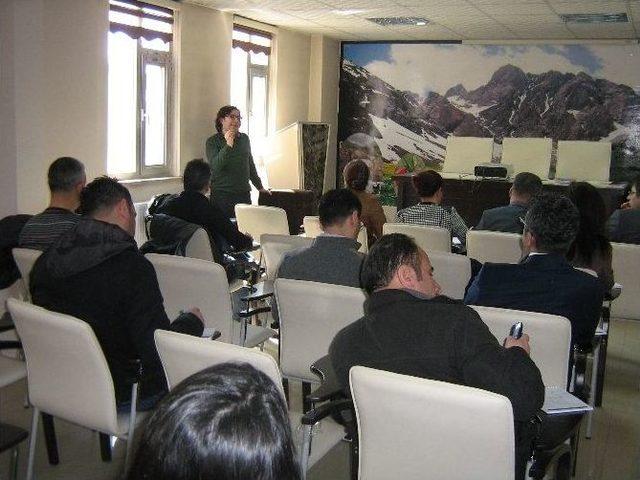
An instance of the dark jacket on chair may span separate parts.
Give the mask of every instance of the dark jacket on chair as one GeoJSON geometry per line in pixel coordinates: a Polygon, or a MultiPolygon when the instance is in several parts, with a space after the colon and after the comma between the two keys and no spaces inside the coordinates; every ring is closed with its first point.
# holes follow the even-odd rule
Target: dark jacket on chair
{"type": "MultiPolygon", "coordinates": [[[[186,246],[191,238],[200,226],[169,215],[157,213],[148,219],[148,230],[150,239],[141,246],[140,250],[143,254],[152,253],[157,253],[184,256],[186,255],[186,246]]],[[[219,262],[220,254],[214,246],[212,241],[213,256],[215,260],[219,262]]]]}
{"type": "Polygon", "coordinates": [[[512,204],[490,209],[484,211],[479,222],[475,227],[475,230],[486,230],[522,234],[523,230],[523,225],[520,219],[526,214],[528,207],[520,204],[512,204]]]}
{"type": "Polygon", "coordinates": [[[133,238],[118,226],[84,217],[76,227],[61,236],[36,262],[30,276],[30,288],[34,304],[53,311],[71,315],[87,322],[93,329],[105,355],[114,383],[118,404],[130,400],[130,388],[128,384],[130,360],[141,359],[143,373],[140,388],[141,399],[156,396],[166,391],[166,381],[154,342],[154,330],[163,329],[201,335],[203,328],[201,321],[191,313],[182,314],[171,324],[166,314],[155,271],[152,265],[139,251],[133,238]]]}
{"type": "Polygon", "coordinates": [[[546,254],[542,255],[530,255],[519,264],[502,264],[486,263],[469,288],[465,297],[465,304],[498,307],[564,316],[572,323],[572,345],[577,344],[584,346],[591,345],[600,316],[604,291],[603,287],[596,277],[575,269],[559,254],[546,254]]]}
{"type": "Polygon", "coordinates": [[[607,226],[610,240],[614,242],[636,244],[640,244],[640,209],[620,209],[615,211],[614,211],[608,221],[607,226]]]}

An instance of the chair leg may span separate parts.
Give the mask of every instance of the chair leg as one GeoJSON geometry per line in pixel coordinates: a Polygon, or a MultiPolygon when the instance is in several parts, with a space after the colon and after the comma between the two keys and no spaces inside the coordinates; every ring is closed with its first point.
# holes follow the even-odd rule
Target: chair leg
{"type": "Polygon", "coordinates": [[[306,398],[310,395],[311,391],[311,384],[308,382],[302,382],[302,401],[303,413],[306,413],[312,409],[311,402],[306,398]]]}
{"type": "Polygon", "coordinates": [[[53,416],[43,412],[41,414],[47,452],[50,465],[59,465],[59,454],[54,424],[53,416]]]}
{"type": "Polygon", "coordinates": [[[282,380],[284,393],[285,395],[285,399],[288,407],[290,406],[289,401],[289,383],[288,379],[284,378],[282,380]]]}
{"type": "Polygon", "coordinates": [[[36,443],[38,426],[39,414],[40,413],[38,409],[34,407],[33,410],[29,444],[28,461],[26,480],[33,480],[34,476],[34,466],[36,443]]]}
{"type": "Polygon", "coordinates": [[[301,448],[299,453],[300,457],[300,465],[302,476],[302,480],[306,480],[309,457],[311,445],[312,425],[303,425],[302,432],[302,437],[301,448]]]}
{"type": "Polygon", "coordinates": [[[10,471],[9,475],[11,480],[17,480],[18,478],[17,474],[18,472],[19,449],[19,446],[16,446],[13,450],[11,455],[10,466],[10,471]]]}
{"type": "Polygon", "coordinates": [[[132,385],[132,393],[130,414],[128,431],[127,438],[126,452],[125,459],[125,475],[127,475],[129,471],[130,465],[132,458],[133,446],[135,431],[137,409],[138,391],[138,384],[136,383],[132,385]]]}
{"type": "Polygon", "coordinates": [[[112,459],[111,438],[110,435],[99,432],[100,448],[101,454],[101,458],[103,462],[110,462],[112,459]]]}
{"type": "Polygon", "coordinates": [[[597,370],[599,363],[600,349],[601,345],[598,343],[594,349],[592,361],[592,366],[591,383],[589,395],[589,404],[594,410],[590,411],[587,415],[587,421],[586,432],[585,437],[590,440],[592,436],[592,431],[593,417],[595,413],[595,407],[598,375],[597,374],[597,370]]]}
{"type": "Polygon", "coordinates": [[[598,366],[597,371],[597,388],[595,394],[595,407],[602,407],[602,402],[606,362],[607,350],[608,338],[604,337],[601,342],[599,358],[598,366]]]}

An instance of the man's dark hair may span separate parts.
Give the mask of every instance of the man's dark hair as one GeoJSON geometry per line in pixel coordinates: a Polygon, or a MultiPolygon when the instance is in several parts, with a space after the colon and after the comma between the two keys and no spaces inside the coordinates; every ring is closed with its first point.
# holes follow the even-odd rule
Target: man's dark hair
{"type": "Polygon", "coordinates": [[[536,175],[529,172],[520,172],[515,176],[513,184],[513,190],[520,195],[526,195],[533,197],[541,192],[542,188],[542,180],[536,175]]]}
{"type": "Polygon", "coordinates": [[[222,134],[222,119],[228,116],[235,110],[239,112],[239,109],[236,107],[231,105],[227,105],[220,108],[216,116],[215,125],[218,133],[222,134]]]}
{"type": "Polygon", "coordinates": [[[343,176],[347,187],[357,191],[364,191],[367,186],[370,174],[369,166],[363,160],[351,160],[345,167],[343,171],[343,176]]]}
{"type": "Polygon", "coordinates": [[[542,194],[534,197],[526,214],[524,232],[528,231],[534,236],[538,251],[546,253],[559,253],[563,255],[567,253],[579,230],[579,212],[570,199],[565,196],[556,194],[542,194]]]}
{"type": "Polygon", "coordinates": [[[80,195],[80,213],[87,216],[93,216],[99,212],[113,208],[119,202],[123,199],[126,199],[131,208],[133,204],[130,193],[126,187],[119,183],[117,179],[106,176],[102,176],[95,179],[87,185],[80,195]]]}
{"type": "Polygon", "coordinates": [[[185,191],[196,191],[200,192],[208,186],[211,180],[211,168],[208,163],[201,159],[194,159],[187,163],[184,171],[183,180],[183,186],[185,191]]]}
{"type": "Polygon", "coordinates": [[[354,211],[361,213],[362,207],[361,203],[355,194],[347,189],[335,189],[327,192],[321,197],[319,204],[319,220],[322,227],[324,228],[344,222],[354,211]]]}
{"type": "Polygon", "coordinates": [[[433,170],[424,170],[413,176],[413,185],[419,197],[431,197],[443,186],[443,180],[440,174],[439,174],[433,170]]]}
{"type": "Polygon", "coordinates": [[[264,480],[300,480],[300,469],[296,461],[287,408],[281,392],[267,375],[246,363],[223,363],[208,368],[189,377],[176,386],[158,405],[148,420],[127,480],[187,480],[202,479],[233,480],[256,478],[264,480]]]}
{"type": "Polygon", "coordinates": [[[422,278],[420,253],[420,249],[412,238],[406,235],[397,233],[385,235],[378,239],[373,246],[364,260],[361,272],[361,283],[364,289],[370,294],[376,290],[387,286],[391,281],[396,272],[401,265],[408,265],[414,269],[419,279],[422,278]]]}
{"type": "Polygon", "coordinates": [[[56,192],[63,191],[67,192],[72,190],[77,184],[82,182],[85,178],[85,169],[83,164],[77,159],[70,157],[60,157],[51,164],[48,170],[48,185],[51,192],[56,192]]]}

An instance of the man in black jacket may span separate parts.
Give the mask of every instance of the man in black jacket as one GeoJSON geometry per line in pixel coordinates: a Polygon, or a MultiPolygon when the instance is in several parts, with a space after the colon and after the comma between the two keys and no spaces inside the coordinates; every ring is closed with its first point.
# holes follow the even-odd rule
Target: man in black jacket
{"type": "Polygon", "coordinates": [[[90,183],[82,193],[80,206],[84,216],[76,226],[61,236],[37,261],[30,276],[30,288],[34,303],[50,310],[74,316],[90,324],[103,350],[113,378],[118,406],[123,408],[130,400],[130,388],[127,384],[132,360],[141,359],[143,373],[140,386],[139,409],[151,408],[166,390],[166,382],[153,337],[155,329],[164,329],[199,335],[203,332],[202,315],[196,307],[181,315],[171,324],[163,307],[163,300],[153,266],[139,251],[133,238],[135,231],[135,213],[129,191],[114,179],[102,177],[90,183]]]}
{"type": "Polygon", "coordinates": [[[524,470],[531,451],[531,432],[527,427],[529,421],[542,405],[544,398],[544,388],[539,370],[529,356],[529,337],[525,334],[519,339],[507,337],[502,347],[475,311],[459,302],[440,295],[440,288],[433,276],[433,269],[426,253],[418,247],[413,240],[402,234],[383,235],[376,243],[363,263],[361,278],[363,286],[370,296],[365,303],[365,316],[340,331],[331,343],[329,351],[331,361],[340,383],[345,390],[349,389],[348,377],[349,369],[356,364],[407,375],[443,381],[480,388],[506,396],[512,403],[516,432],[516,466],[517,478],[524,478],[524,470]]]}
{"type": "Polygon", "coordinates": [[[245,250],[251,248],[253,243],[250,236],[242,234],[223,212],[219,207],[209,201],[206,196],[210,192],[211,176],[211,168],[209,164],[199,159],[189,161],[184,171],[183,180],[184,191],[177,195],[169,197],[158,209],[158,213],[166,214],[203,227],[212,237],[221,251],[226,252],[232,249],[238,251],[245,250]]]}

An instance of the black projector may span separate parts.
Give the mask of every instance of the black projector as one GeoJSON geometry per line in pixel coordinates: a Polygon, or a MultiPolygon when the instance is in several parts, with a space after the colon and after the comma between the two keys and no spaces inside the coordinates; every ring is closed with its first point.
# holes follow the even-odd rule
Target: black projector
{"type": "Polygon", "coordinates": [[[485,163],[474,166],[474,175],[478,177],[493,178],[500,178],[504,179],[508,177],[508,167],[504,165],[500,164],[490,163],[485,163]]]}

